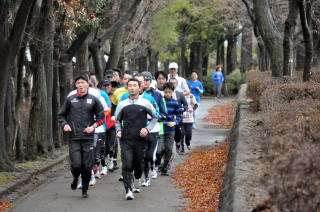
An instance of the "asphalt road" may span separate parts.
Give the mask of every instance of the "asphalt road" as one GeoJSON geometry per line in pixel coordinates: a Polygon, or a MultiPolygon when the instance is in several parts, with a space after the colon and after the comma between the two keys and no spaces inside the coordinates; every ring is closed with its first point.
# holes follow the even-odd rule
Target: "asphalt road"
{"type": "MultiPolygon", "coordinates": [[[[35,188],[30,192],[22,197],[14,203],[13,208],[9,211],[16,212],[105,212],[109,211],[122,212],[128,211],[133,212],[140,212],[144,211],[161,212],[180,211],[180,208],[184,207],[184,200],[179,198],[181,194],[181,190],[177,189],[171,182],[171,177],[161,176],[152,181],[150,187],[142,188],[142,192],[135,195],[135,199],[131,201],[124,200],[124,190],[122,182],[117,181],[121,172],[118,170],[105,176],[101,179],[98,179],[96,185],[89,188],[89,198],[83,200],[80,190],[73,191],[69,188],[72,180],[72,176],[68,168],[67,161],[44,175],[43,184],[35,188]]],[[[216,130],[210,129],[210,123],[202,122],[203,117],[207,116],[207,111],[213,106],[225,104],[233,100],[232,98],[222,99],[204,98],[198,110],[197,119],[197,128],[193,133],[193,138],[191,144],[192,150],[203,149],[216,145],[228,135],[229,130],[216,130]]],[[[183,162],[187,155],[179,155],[175,153],[173,167],[178,164],[183,162]]]]}

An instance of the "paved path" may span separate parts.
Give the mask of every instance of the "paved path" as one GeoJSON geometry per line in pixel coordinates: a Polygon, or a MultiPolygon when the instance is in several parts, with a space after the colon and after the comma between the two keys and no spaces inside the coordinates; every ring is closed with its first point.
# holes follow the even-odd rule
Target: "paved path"
{"type": "MultiPolygon", "coordinates": [[[[46,182],[25,196],[15,203],[11,211],[16,212],[102,212],[110,211],[123,212],[128,211],[132,212],[139,211],[166,212],[177,211],[184,206],[183,200],[178,198],[181,194],[179,189],[175,188],[171,181],[170,177],[161,176],[157,179],[152,181],[150,187],[143,188],[141,194],[135,194],[135,198],[132,202],[124,200],[124,190],[122,182],[117,181],[120,175],[120,170],[110,174],[97,181],[97,184],[89,189],[89,199],[84,199],[80,197],[80,190],[74,191],[70,190],[70,185],[72,178],[67,162],[45,174],[46,182]]],[[[195,131],[191,145],[192,149],[198,149],[216,145],[218,141],[224,139],[228,134],[228,130],[215,130],[207,128],[208,124],[201,119],[207,115],[207,110],[216,105],[222,105],[233,100],[231,98],[215,100],[211,98],[204,98],[198,111],[198,127],[195,131]]],[[[182,162],[186,155],[180,155],[175,154],[174,166],[182,162]]]]}

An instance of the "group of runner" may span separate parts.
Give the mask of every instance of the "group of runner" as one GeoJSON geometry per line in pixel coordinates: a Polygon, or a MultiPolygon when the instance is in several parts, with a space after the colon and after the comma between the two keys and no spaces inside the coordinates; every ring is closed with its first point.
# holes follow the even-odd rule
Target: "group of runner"
{"type": "Polygon", "coordinates": [[[83,197],[87,199],[89,185],[95,185],[95,178],[100,178],[108,172],[119,168],[118,155],[118,148],[121,152],[122,175],[119,180],[123,181],[126,194],[125,199],[129,200],[134,199],[133,193],[139,193],[142,186],[150,186],[152,179],[156,179],[159,174],[166,176],[170,174],[174,143],[179,154],[183,154],[186,148],[190,150],[192,131],[195,126],[195,111],[199,105],[203,87],[196,72],[192,72],[190,81],[188,82],[178,75],[178,64],[174,62],[169,64],[169,75],[162,71],[156,72],[154,78],[150,72],[145,71],[141,73],[127,71],[123,73],[116,69],[105,70],[103,81],[99,82],[94,74],[89,75],[81,74],[75,78],[75,90],[70,92],[58,115],[58,120],[63,130],[69,134],[69,150],[71,170],[74,179],[71,185],[72,191],[81,188],[83,197]]]}

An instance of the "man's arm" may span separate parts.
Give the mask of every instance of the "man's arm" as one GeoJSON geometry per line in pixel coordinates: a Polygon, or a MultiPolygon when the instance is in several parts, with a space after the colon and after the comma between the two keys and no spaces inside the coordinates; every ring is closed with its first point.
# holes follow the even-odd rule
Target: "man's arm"
{"type": "Polygon", "coordinates": [[[65,127],[63,126],[68,125],[67,118],[68,115],[70,111],[70,103],[68,97],[63,104],[61,108],[60,112],[59,112],[57,117],[59,125],[62,127],[65,127]]]}

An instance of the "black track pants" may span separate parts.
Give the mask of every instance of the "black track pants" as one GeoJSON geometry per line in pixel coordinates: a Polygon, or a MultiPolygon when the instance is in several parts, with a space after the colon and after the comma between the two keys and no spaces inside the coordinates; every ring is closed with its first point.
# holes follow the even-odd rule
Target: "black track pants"
{"type": "Polygon", "coordinates": [[[88,140],[70,140],[69,143],[69,158],[71,166],[71,171],[73,175],[74,178],[79,178],[79,177],[81,173],[82,178],[83,190],[87,190],[88,189],[89,181],[91,176],[91,172],[93,167],[94,159],[94,148],[93,144],[94,144],[93,140],[86,139],[88,140]]]}
{"type": "Polygon", "coordinates": [[[144,168],[144,159],[146,147],[146,140],[139,140],[135,141],[129,140],[120,140],[121,153],[122,163],[122,171],[123,181],[126,192],[129,190],[127,189],[132,189],[133,173],[134,171],[134,176],[136,179],[140,179],[142,175],[144,168]]]}
{"type": "Polygon", "coordinates": [[[150,169],[150,165],[151,163],[151,167],[155,162],[156,158],[157,147],[158,143],[158,133],[149,133],[147,137],[147,145],[145,159],[145,165],[144,169],[145,177],[148,178],[148,174],[150,169]]]}

